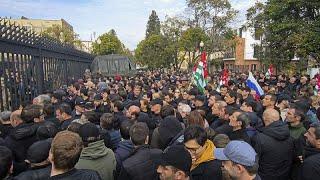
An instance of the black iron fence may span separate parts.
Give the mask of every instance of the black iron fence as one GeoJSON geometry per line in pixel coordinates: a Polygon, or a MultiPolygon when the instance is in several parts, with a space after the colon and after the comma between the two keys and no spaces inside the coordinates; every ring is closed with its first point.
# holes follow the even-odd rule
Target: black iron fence
{"type": "Polygon", "coordinates": [[[90,68],[90,65],[94,57],[87,53],[75,49],[73,46],[64,44],[49,38],[40,36],[23,28],[9,22],[8,20],[0,19],[0,107],[1,111],[5,109],[11,110],[16,109],[24,102],[30,101],[35,97],[43,92],[53,90],[68,84],[74,80],[82,77],[85,70],[90,68]]]}

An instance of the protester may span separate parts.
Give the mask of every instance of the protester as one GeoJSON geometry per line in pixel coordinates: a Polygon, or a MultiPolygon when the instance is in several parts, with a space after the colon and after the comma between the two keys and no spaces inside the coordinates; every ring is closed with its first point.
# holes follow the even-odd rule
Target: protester
{"type": "Polygon", "coordinates": [[[255,150],[247,143],[243,141],[230,141],[226,147],[224,148],[219,148],[215,149],[215,153],[214,153],[216,158],[222,161],[223,167],[228,173],[232,179],[237,180],[259,180],[261,179],[258,174],[258,166],[259,168],[258,159],[255,150]]]}
{"type": "Polygon", "coordinates": [[[163,153],[159,159],[157,171],[159,174],[159,178],[162,180],[169,180],[167,179],[176,180],[187,180],[189,179],[190,171],[192,163],[192,159],[190,153],[185,149],[183,145],[176,145],[169,148],[163,153]]]}
{"type": "Polygon", "coordinates": [[[0,146],[0,179],[6,180],[10,180],[11,179],[10,175],[11,176],[13,169],[13,157],[11,152],[8,148],[4,146],[0,146]]]}
{"type": "Polygon", "coordinates": [[[135,147],[135,151],[125,160],[123,162],[123,166],[120,172],[118,179],[121,180],[125,180],[130,179],[134,180],[157,179],[158,175],[156,171],[156,165],[154,161],[161,153],[162,151],[158,149],[151,149],[148,144],[149,134],[149,130],[146,124],[141,122],[134,124],[130,129],[130,136],[133,143],[135,147]]]}
{"type": "Polygon", "coordinates": [[[206,132],[203,128],[197,125],[190,125],[184,132],[184,144],[187,150],[190,152],[192,159],[191,173],[190,175],[191,179],[195,180],[199,179],[208,179],[212,178],[221,179],[221,171],[217,171],[218,168],[215,168],[214,158],[213,154],[215,147],[212,141],[208,140],[206,132]]]}
{"type": "Polygon", "coordinates": [[[280,120],[280,116],[279,112],[274,109],[270,108],[265,110],[263,114],[263,119],[265,126],[262,131],[252,138],[252,142],[253,146],[257,153],[259,158],[259,174],[262,180],[280,180],[289,179],[289,174],[294,154],[294,146],[293,141],[290,137],[289,127],[282,121],[280,120]]]}
{"type": "Polygon", "coordinates": [[[104,141],[101,138],[100,133],[98,127],[92,123],[87,123],[82,125],[79,130],[79,134],[83,141],[84,147],[81,153],[79,160],[75,166],[78,169],[89,169],[97,171],[101,177],[102,180],[107,180],[114,179],[114,173],[116,169],[116,161],[115,156],[112,150],[108,148],[104,145],[104,141]]]}
{"type": "Polygon", "coordinates": [[[76,169],[75,166],[79,159],[81,152],[83,148],[83,143],[81,139],[78,134],[72,132],[66,131],[62,131],[57,134],[53,140],[51,145],[51,149],[49,155],[49,159],[52,165],[51,172],[47,175],[52,179],[66,179],[89,180],[99,180],[101,179],[99,175],[96,171],[76,169]]]}

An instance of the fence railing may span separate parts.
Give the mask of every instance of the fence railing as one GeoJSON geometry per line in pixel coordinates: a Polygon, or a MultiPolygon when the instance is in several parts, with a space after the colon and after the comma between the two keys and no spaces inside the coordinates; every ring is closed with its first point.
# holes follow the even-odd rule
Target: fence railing
{"type": "Polygon", "coordinates": [[[30,101],[38,95],[46,91],[50,91],[68,84],[74,80],[82,77],[85,70],[90,68],[90,65],[94,57],[90,54],[77,50],[73,46],[61,43],[56,40],[41,36],[9,22],[8,20],[0,19],[0,110],[3,111],[4,109],[11,110],[17,109],[23,103],[30,101]]]}

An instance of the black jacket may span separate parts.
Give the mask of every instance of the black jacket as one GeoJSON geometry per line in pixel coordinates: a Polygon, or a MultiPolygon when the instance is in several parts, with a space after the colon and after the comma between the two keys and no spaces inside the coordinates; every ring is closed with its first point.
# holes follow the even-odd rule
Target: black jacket
{"type": "Polygon", "coordinates": [[[250,144],[251,144],[251,141],[247,133],[246,129],[242,129],[234,131],[229,135],[230,140],[242,140],[250,144]]]}
{"type": "Polygon", "coordinates": [[[51,166],[51,165],[44,168],[32,170],[30,170],[23,172],[17,176],[12,179],[17,180],[39,180],[48,179],[50,176],[51,170],[51,166]]]}
{"type": "Polygon", "coordinates": [[[305,157],[304,161],[302,165],[301,180],[319,180],[320,178],[320,149],[312,148],[309,147],[305,148],[305,157]]]}
{"type": "Polygon", "coordinates": [[[33,123],[23,123],[14,128],[6,138],[5,141],[5,146],[7,146],[12,152],[14,161],[19,162],[23,162],[26,158],[26,154],[28,149],[33,143],[37,141],[36,132],[38,128],[38,125],[33,123]]]}
{"type": "Polygon", "coordinates": [[[65,173],[51,177],[48,179],[55,180],[101,180],[101,178],[99,174],[96,171],[84,169],[77,169],[75,168],[65,173]]]}
{"type": "Polygon", "coordinates": [[[61,131],[66,130],[71,123],[74,119],[72,118],[65,120],[62,122],[61,121],[60,128],[61,131]]]}
{"type": "Polygon", "coordinates": [[[229,121],[225,121],[225,120],[218,119],[218,120],[212,123],[210,127],[218,134],[225,134],[229,136],[232,132],[232,128],[229,124],[229,121]]]}
{"type": "Polygon", "coordinates": [[[222,180],[222,171],[221,169],[222,165],[221,161],[217,160],[213,160],[211,161],[205,162],[200,164],[199,166],[192,170],[190,176],[192,180],[222,180]]]}
{"type": "Polygon", "coordinates": [[[7,137],[10,133],[10,131],[14,128],[10,125],[12,124],[0,124],[0,137],[2,138],[6,138],[6,135],[7,137]]]}
{"type": "Polygon", "coordinates": [[[263,131],[256,134],[252,139],[252,144],[257,153],[259,157],[259,169],[258,173],[263,180],[288,180],[289,173],[294,155],[294,145],[293,140],[290,136],[289,129],[285,123],[281,121],[277,121],[272,123],[268,126],[261,129],[263,131]]]}
{"type": "Polygon", "coordinates": [[[160,158],[159,157],[162,152],[161,150],[157,149],[152,149],[147,145],[142,145],[135,150],[130,157],[129,157],[124,161],[123,162],[123,166],[121,170],[119,175],[118,180],[154,180],[158,179],[157,168],[155,164],[154,159],[160,158]]]}

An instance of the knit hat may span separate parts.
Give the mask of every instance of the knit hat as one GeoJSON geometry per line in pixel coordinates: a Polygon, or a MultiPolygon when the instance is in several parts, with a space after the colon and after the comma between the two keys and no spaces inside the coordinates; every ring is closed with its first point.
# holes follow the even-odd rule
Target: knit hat
{"type": "Polygon", "coordinates": [[[86,123],[82,125],[79,130],[79,134],[83,141],[86,142],[94,142],[100,139],[100,133],[98,128],[95,124],[91,123],[86,123]]]}

